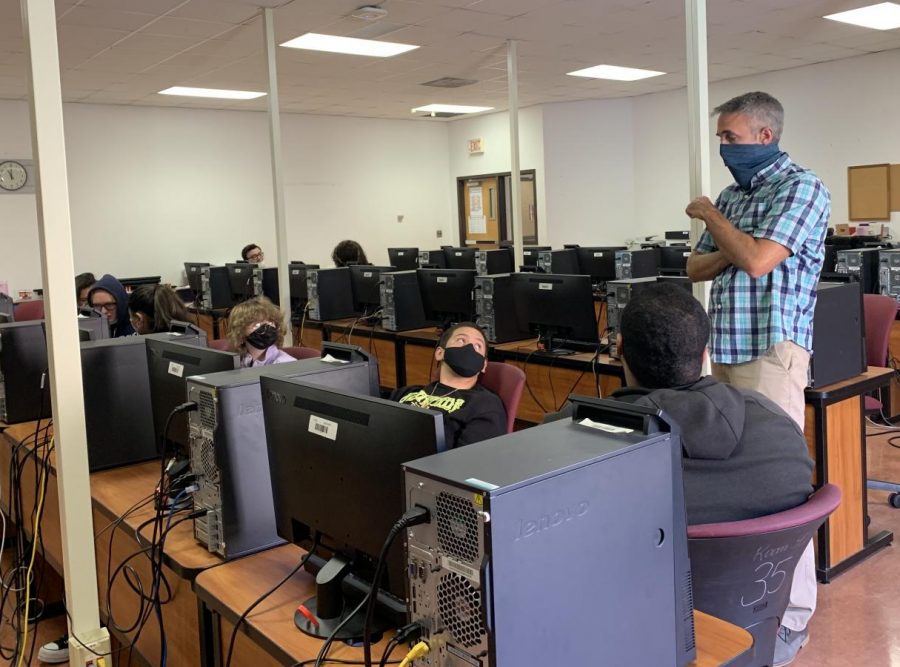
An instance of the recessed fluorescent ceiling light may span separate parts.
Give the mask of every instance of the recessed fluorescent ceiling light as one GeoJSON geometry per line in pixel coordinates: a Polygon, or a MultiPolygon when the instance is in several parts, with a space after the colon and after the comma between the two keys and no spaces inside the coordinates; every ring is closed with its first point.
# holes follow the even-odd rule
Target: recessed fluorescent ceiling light
{"type": "Polygon", "coordinates": [[[253,99],[266,95],[262,92],[201,88],[185,87],[175,86],[158,92],[159,94],[168,95],[198,97],[230,99],[253,99]]]}
{"type": "Polygon", "coordinates": [[[878,30],[890,30],[900,27],[900,5],[892,2],[885,2],[825,16],[823,18],[878,30]]]}
{"type": "Polygon", "coordinates": [[[283,47],[378,57],[391,57],[420,47],[417,46],[390,42],[311,33],[307,33],[281,44],[283,47]]]}
{"type": "Polygon", "coordinates": [[[419,112],[432,113],[458,113],[462,114],[469,113],[475,113],[494,109],[491,107],[455,105],[443,104],[432,104],[411,109],[413,113],[419,112]]]}
{"type": "Polygon", "coordinates": [[[609,65],[604,64],[584,69],[571,72],[567,75],[575,76],[623,81],[633,81],[648,78],[665,74],[665,72],[654,71],[609,65]]]}

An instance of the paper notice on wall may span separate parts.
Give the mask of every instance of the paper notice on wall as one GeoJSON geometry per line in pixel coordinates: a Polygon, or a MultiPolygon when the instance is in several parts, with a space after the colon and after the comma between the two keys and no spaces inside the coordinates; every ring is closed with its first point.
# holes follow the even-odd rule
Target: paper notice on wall
{"type": "Polygon", "coordinates": [[[483,188],[480,186],[474,186],[469,188],[469,207],[468,230],[468,234],[482,234],[486,233],[486,222],[483,207],[483,188]]]}

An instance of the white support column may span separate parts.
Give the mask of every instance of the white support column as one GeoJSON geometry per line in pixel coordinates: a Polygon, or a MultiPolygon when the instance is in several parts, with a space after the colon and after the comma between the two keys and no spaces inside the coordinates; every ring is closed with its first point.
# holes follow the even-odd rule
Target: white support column
{"type": "Polygon", "coordinates": [[[78,641],[101,653],[109,652],[109,635],[100,625],[83,397],[80,346],[72,299],[72,282],[74,273],[55,10],[54,0],[21,0],[23,31],[27,47],[33,153],[38,179],[36,192],[49,363],[49,378],[53,412],[57,477],[66,599],[71,639],[69,665],[81,667],[93,656],[78,641]]]}
{"type": "Polygon", "coordinates": [[[510,140],[510,168],[512,223],[511,227],[514,246],[514,270],[524,263],[523,257],[524,229],[521,207],[521,185],[519,143],[518,75],[517,62],[517,44],[515,40],[507,40],[508,95],[508,105],[510,140]]]}
{"type": "MultiPolygon", "coordinates": [[[[710,163],[708,78],[706,0],[685,0],[687,67],[690,197],[692,199],[703,195],[710,196],[710,163]]],[[[695,297],[703,304],[704,308],[708,308],[710,282],[694,283],[693,289],[695,297]]],[[[703,221],[691,220],[691,246],[695,245],[705,228],[703,221]]]]}
{"type": "Polygon", "coordinates": [[[290,279],[288,271],[289,261],[283,184],[282,151],[276,57],[276,47],[274,32],[274,17],[272,8],[264,8],[263,13],[263,25],[267,65],[269,134],[272,172],[272,182],[276,233],[280,304],[286,318],[287,332],[283,345],[292,346],[292,334],[290,300],[290,279]]]}

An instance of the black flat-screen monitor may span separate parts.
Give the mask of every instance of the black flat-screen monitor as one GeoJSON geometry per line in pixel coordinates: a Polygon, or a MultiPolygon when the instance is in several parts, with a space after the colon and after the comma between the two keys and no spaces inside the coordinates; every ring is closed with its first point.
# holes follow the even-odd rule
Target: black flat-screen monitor
{"type": "MultiPolygon", "coordinates": [[[[439,413],[374,397],[352,394],[295,380],[262,376],[260,382],[277,530],[281,537],[310,550],[317,533],[321,540],[307,567],[318,573],[316,598],[305,603],[306,608],[318,617],[318,625],[313,625],[299,612],[294,620],[303,632],[326,637],[371,588],[376,560],[391,529],[405,511],[402,463],[445,450],[443,418],[439,413]]],[[[402,539],[397,539],[388,553],[384,579],[377,594],[379,627],[402,625],[406,620],[405,589],[405,561],[402,539]]],[[[337,638],[361,638],[364,613],[360,613],[337,638]]]]}
{"type": "Polygon", "coordinates": [[[380,297],[380,285],[382,281],[381,274],[394,271],[393,267],[387,266],[353,265],[349,267],[352,293],[355,311],[363,316],[372,314],[381,308],[380,297]]]}
{"type": "Polygon", "coordinates": [[[144,285],[157,285],[161,283],[161,276],[141,276],[143,277],[120,278],[119,281],[126,289],[126,291],[130,293],[134,288],[144,285]]]}
{"type": "Polygon", "coordinates": [[[513,298],[520,328],[538,334],[546,352],[562,353],[574,349],[596,349],[599,344],[598,324],[595,315],[592,285],[590,276],[557,274],[521,274],[514,274],[513,289],[513,298]]]}
{"type": "Polygon", "coordinates": [[[552,250],[552,246],[525,246],[523,249],[523,266],[536,267],[538,258],[538,251],[552,250]]]}
{"type": "Polygon", "coordinates": [[[256,269],[256,265],[245,262],[238,262],[225,264],[228,274],[232,301],[235,305],[256,296],[254,282],[254,269],[256,269]]]}
{"type": "Polygon", "coordinates": [[[455,322],[474,321],[475,315],[475,304],[473,294],[476,271],[465,269],[456,270],[446,269],[418,269],[418,277],[425,318],[440,326],[445,326],[455,322]]]}
{"type": "Polygon", "coordinates": [[[662,246],[658,248],[659,254],[659,266],[658,270],[660,275],[674,275],[687,276],[686,272],[687,260],[691,253],[690,247],[682,245],[674,245],[670,246],[662,246]]]}
{"type": "Polygon", "coordinates": [[[107,339],[110,337],[109,322],[108,318],[101,312],[90,308],[84,308],[79,311],[78,319],[79,337],[82,342],[107,339]]]}
{"type": "Polygon", "coordinates": [[[447,269],[468,269],[475,270],[476,266],[475,254],[478,249],[475,247],[452,247],[444,249],[447,269]]]}
{"type": "Polygon", "coordinates": [[[0,324],[0,375],[3,385],[0,389],[0,420],[10,424],[51,417],[49,379],[44,376],[48,368],[47,344],[43,319],[29,321],[0,324]]]}
{"type": "Polygon", "coordinates": [[[211,266],[210,262],[185,262],[184,266],[187,283],[195,295],[195,300],[199,300],[202,294],[202,268],[211,266]]]}
{"type": "Polygon", "coordinates": [[[318,264],[306,264],[302,262],[293,262],[288,265],[290,292],[290,304],[292,316],[299,318],[302,314],[308,301],[307,278],[307,270],[320,268],[318,264]]]}
{"type": "Polygon", "coordinates": [[[579,247],[575,249],[580,273],[590,276],[594,283],[598,283],[616,279],[615,262],[615,254],[617,250],[625,250],[626,246],[604,246],[602,247],[579,247]]]}
{"type": "Polygon", "coordinates": [[[407,270],[413,270],[418,268],[418,259],[419,249],[410,247],[408,248],[388,248],[389,263],[396,271],[407,270]]]}
{"type": "Polygon", "coordinates": [[[186,335],[181,341],[166,337],[174,334],[146,336],[146,347],[155,438],[161,452],[170,450],[188,452],[187,419],[180,415],[172,419],[167,436],[165,432],[166,421],[174,408],[187,401],[186,377],[239,368],[240,360],[237,353],[205,348],[206,339],[186,335]]]}

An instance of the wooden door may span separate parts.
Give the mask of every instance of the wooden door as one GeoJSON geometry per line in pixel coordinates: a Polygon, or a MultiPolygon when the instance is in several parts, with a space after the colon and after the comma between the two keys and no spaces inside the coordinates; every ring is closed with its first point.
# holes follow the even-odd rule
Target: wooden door
{"type": "Polygon", "coordinates": [[[476,179],[469,179],[463,182],[464,226],[465,235],[461,235],[461,245],[467,245],[497,243],[501,240],[500,220],[501,198],[499,190],[499,179],[495,176],[476,179]]]}

